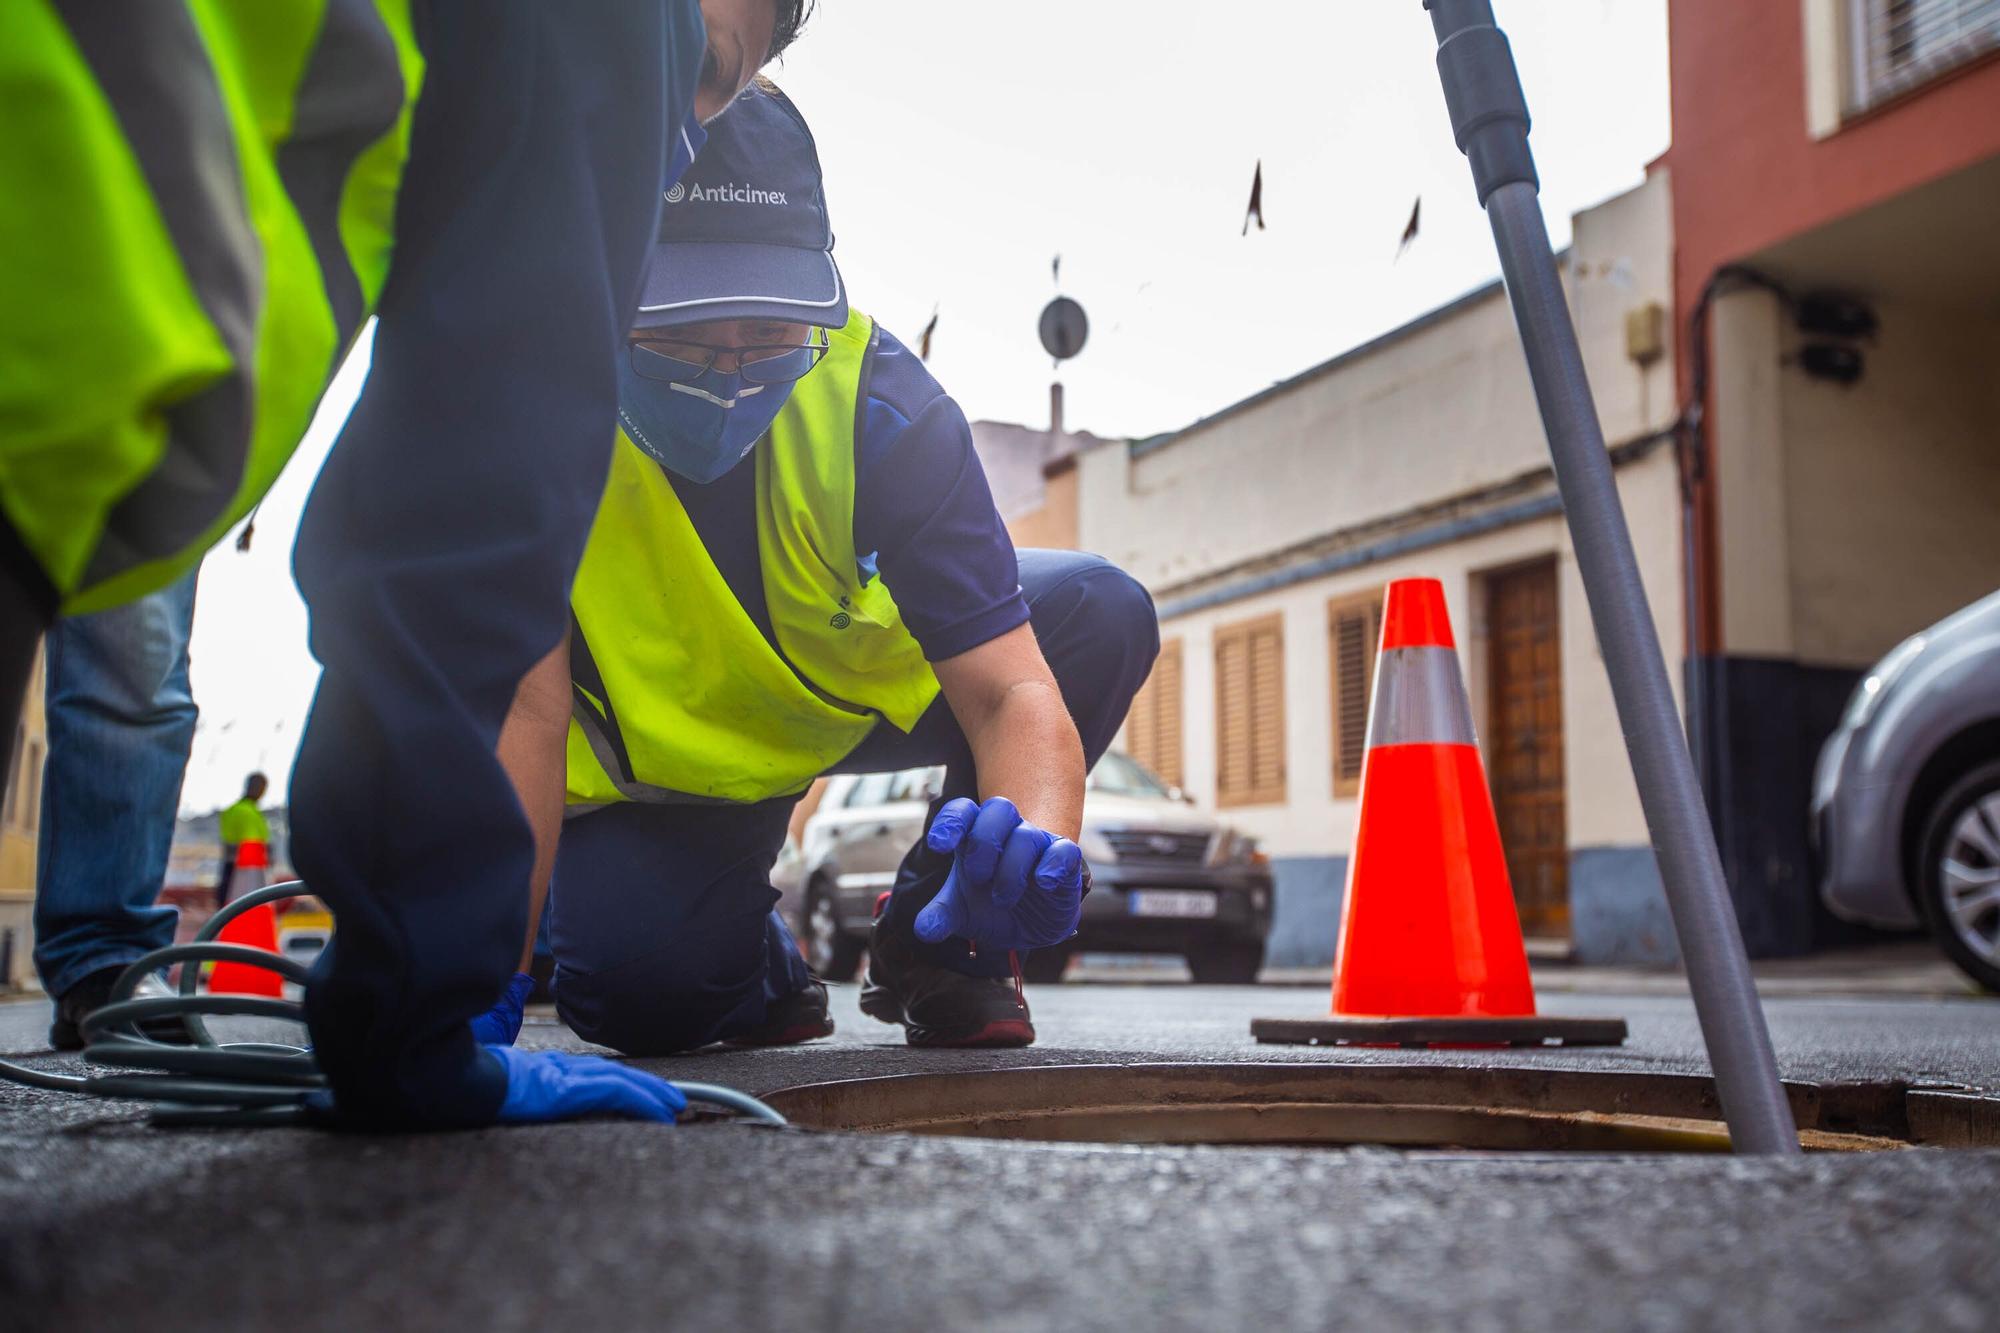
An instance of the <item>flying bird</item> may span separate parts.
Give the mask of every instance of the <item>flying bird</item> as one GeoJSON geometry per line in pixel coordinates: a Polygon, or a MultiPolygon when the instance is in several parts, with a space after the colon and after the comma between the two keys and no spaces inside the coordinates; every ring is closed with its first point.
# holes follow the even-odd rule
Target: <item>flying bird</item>
{"type": "Polygon", "coordinates": [[[1242,230],[1242,234],[1246,237],[1253,217],[1260,231],[1267,229],[1263,215],[1262,192],[1261,159],[1259,159],[1255,167],[1250,195],[1242,230]]]}
{"type": "Polygon", "coordinates": [[[920,336],[920,359],[927,362],[932,350],[933,336],[938,323],[939,306],[934,305],[933,313],[920,336]]]}
{"type": "Polygon", "coordinates": [[[1413,204],[1412,210],[1397,249],[1395,260],[1399,260],[1416,238],[1419,231],[1421,196],[1419,195],[1413,204]]]}
{"type": "Polygon", "coordinates": [[[1061,256],[1058,252],[1052,259],[1052,280],[1055,286],[1060,287],[1060,274],[1061,256]]]}

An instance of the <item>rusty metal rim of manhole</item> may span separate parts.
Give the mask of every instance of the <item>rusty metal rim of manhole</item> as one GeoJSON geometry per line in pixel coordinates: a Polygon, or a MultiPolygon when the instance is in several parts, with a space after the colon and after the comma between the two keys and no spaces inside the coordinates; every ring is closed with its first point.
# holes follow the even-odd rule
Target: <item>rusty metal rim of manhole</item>
{"type": "MultiPolygon", "coordinates": [[[[1223,1064],[1062,1065],[973,1072],[896,1075],[795,1086],[764,1097],[797,1125],[816,1130],[909,1133],[1056,1142],[1407,1147],[1505,1151],[1723,1152],[1730,1146],[1712,1079],[1693,1075],[1529,1068],[1457,1068],[1437,1065],[1260,1063],[1223,1064]]],[[[1786,1087],[1806,1148],[1818,1151],[2000,1146],[2000,1097],[1957,1086],[1877,1083],[1788,1083],[1786,1087]]]]}

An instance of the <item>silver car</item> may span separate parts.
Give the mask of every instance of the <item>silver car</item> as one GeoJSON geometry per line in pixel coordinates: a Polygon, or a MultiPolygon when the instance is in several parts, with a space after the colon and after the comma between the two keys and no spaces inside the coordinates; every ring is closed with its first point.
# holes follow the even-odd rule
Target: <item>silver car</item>
{"type": "Polygon", "coordinates": [[[1814,777],[1811,821],[1824,901],[1833,913],[1845,919],[1883,928],[1927,927],[1953,962],[1987,989],[2000,990],[2000,593],[1994,593],[1901,643],[1872,668],[1855,691],[1836,730],[1821,749],[1814,777]]]}
{"type": "MultiPolygon", "coordinates": [[[[1114,751],[1103,757],[1088,778],[1081,843],[1094,877],[1077,937],[1061,946],[1032,952],[1024,966],[1030,980],[1058,980],[1071,957],[1078,951],[1182,953],[1196,981],[1241,984],[1255,981],[1263,960],[1273,901],[1272,871],[1254,841],[1222,825],[1127,756],[1114,751]]],[[[786,897],[781,904],[815,969],[829,979],[848,980],[859,968],[879,897],[890,890],[904,856],[917,839],[941,783],[942,769],[918,768],[892,773],[834,777],[804,829],[797,855],[773,877],[786,897]]]]}

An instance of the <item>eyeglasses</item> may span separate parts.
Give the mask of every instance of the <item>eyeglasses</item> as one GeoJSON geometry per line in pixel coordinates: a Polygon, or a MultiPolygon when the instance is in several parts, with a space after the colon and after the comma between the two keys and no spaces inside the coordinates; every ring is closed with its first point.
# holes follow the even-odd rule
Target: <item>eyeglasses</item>
{"type": "Polygon", "coordinates": [[[812,370],[828,349],[825,329],[814,329],[808,344],[796,344],[723,347],[659,338],[629,342],[632,369],[641,377],[657,381],[686,381],[714,367],[720,358],[731,358],[744,382],[757,385],[774,385],[796,381],[812,370]]]}

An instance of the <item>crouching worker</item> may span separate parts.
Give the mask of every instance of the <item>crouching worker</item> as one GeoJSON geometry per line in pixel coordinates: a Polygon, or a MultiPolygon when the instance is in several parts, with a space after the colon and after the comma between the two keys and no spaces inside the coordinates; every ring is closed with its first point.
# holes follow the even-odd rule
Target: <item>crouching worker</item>
{"type": "MultiPolygon", "coordinates": [[[[549,890],[556,1007],[578,1035],[631,1054],[655,1055],[720,1041],[778,1045],[831,1033],[827,996],[776,913],[769,875],[797,798],[820,774],[945,765],[943,793],[877,917],[863,1008],[924,1046],[1016,1046],[1035,1038],[1019,983],[1021,954],[1073,935],[1088,877],[1076,844],[1087,768],[1110,743],[1158,650],[1152,602],[1137,582],[1097,557],[1013,548],[994,505],[963,414],[907,348],[848,305],[833,250],[815,144],[793,104],[769,87],[746,92],[714,129],[682,187],[669,192],[639,319],[620,367],[621,439],[574,591],[568,674],[524,689],[516,719],[567,717],[567,806],[549,890]]],[[[502,1001],[492,1028],[517,1024],[518,1002],[502,1001]]]]}

